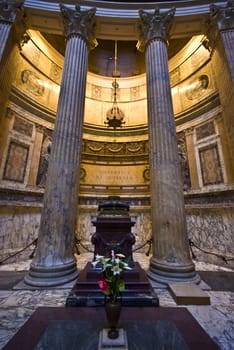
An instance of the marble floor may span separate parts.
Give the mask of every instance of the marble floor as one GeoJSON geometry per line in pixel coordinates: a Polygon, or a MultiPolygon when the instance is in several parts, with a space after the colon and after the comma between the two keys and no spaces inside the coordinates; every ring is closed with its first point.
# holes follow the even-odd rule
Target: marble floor
{"type": "MultiPolygon", "coordinates": [[[[0,285],[0,348],[1,350],[4,346],[39,306],[64,306],[67,297],[71,289],[36,290],[2,290],[0,285]]],[[[223,350],[234,350],[234,292],[222,292],[210,290],[206,290],[210,298],[211,305],[186,305],[187,308],[201,326],[219,346],[223,350]]],[[[160,289],[157,285],[155,291],[159,298],[159,302],[161,307],[165,306],[170,307],[184,307],[184,305],[177,305],[167,289],[160,289]]],[[[28,270],[31,260],[0,266],[0,271],[23,271],[28,270]]],[[[220,270],[233,271],[233,270],[195,261],[197,271],[216,271],[220,270]]],[[[148,269],[149,259],[145,254],[138,253],[134,253],[134,260],[139,262],[144,269],[148,269]]],[[[80,270],[85,266],[86,262],[92,259],[91,253],[83,253],[77,257],[77,263],[80,270]]]]}

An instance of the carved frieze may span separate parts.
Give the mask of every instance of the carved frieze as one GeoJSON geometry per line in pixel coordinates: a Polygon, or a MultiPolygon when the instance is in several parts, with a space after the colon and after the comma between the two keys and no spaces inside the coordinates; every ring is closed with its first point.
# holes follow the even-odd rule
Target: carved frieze
{"type": "Polygon", "coordinates": [[[108,143],[104,142],[100,142],[88,140],[83,140],[83,150],[84,154],[96,155],[101,156],[111,156],[109,155],[116,156],[114,155],[123,156],[141,156],[147,154],[148,154],[148,141],[128,142],[110,142],[108,143]]]}
{"type": "Polygon", "coordinates": [[[60,83],[61,82],[62,72],[62,68],[57,65],[56,63],[52,62],[51,61],[50,77],[53,80],[57,83],[60,83]]]}
{"type": "Polygon", "coordinates": [[[194,100],[202,97],[205,93],[209,86],[209,79],[208,75],[204,74],[201,75],[193,80],[189,85],[185,93],[186,97],[190,100],[194,100]]]}
{"type": "Polygon", "coordinates": [[[26,69],[21,72],[21,80],[24,85],[25,85],[26,89],[26,90],[30,91],[33,95],[38,96],[43,96],[45,90],[44,86],[39,78],[35,73],[30,70],[29,70],[26,69]]]}

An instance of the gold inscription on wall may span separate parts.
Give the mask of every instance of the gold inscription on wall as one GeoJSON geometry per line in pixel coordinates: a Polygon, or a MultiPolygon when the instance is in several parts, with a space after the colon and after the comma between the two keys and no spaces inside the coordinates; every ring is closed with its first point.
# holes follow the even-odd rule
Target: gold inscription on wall
{"type": "Polygon", "coordinates": [[[146,167],[141,165],[137,166],[116,166],[111,167],[105,166],[101,166],[85,165],[86,174],[85,181],[86,184],[99,185],[120,186],[124,186],[139,185],[144,183],[143,175],[142,175],[145,168],[146,167]]]}
{"type": "Polygon", "coordinates": [[[127,182],[135,180],[131,173],[123,173],[123,171],[121,170],[105,170],[103,171],[102,171],[98,174],[96,176],[97,181],[102,181],[104,178],[108,183],[111,182],[120,182],[127,181],[127,182]]]}

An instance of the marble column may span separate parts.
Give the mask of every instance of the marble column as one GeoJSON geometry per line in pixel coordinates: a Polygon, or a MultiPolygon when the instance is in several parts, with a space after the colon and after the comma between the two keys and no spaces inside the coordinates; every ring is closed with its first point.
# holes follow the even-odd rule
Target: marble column
{"type": "Polygon", "coordinates": [[[149,13],[142,10],[139,11],[140,19],[139,25],[140,37],[138,44],[138,50],[145,51],[147,86],[148,114],[149,140],[149,145],[151,189],[151,208],[153,243],[153,254],[151,260],[148,274],[149,278],[163,284],[167,284],[172,282],[189,281],[198,282],[199,278],[196,273],[194,265],[190,257],[186,223],[183,190],[183,182],[179,157],[169,76],[167,45],[168,35],[174,15],[174,8],[161,14],[158,8],[153,13],[149,13]]]}
{"type": "Polygon", "coordinates": [[[208,22],[207,33],[209,46],[208,47],[211,53],[211,62],[214,68],[214,73],[222,107],[222,115],[225,135],[224,135],[227,145],[226,152],[229,169],[229,183],[233,183],[234,179],[234,124],[233,120],[234,100],[234,20],[234,0],[227,1],[227,6],[210,5],[210,21],[208,22]]]}
{"type": "Polygon", "coordinates": [[[14,48],[16,47],[17,39],[19,42],[19,35],[21,35],[17,29],[15,23],[16,21],[18,26],[22,31],[23,23],[24,23],[22,19],[23,13],[23,0],[14,0],[10,1],[4,0],[0,0],[0,92],[0,123],[5,113],[6,105],[8,100],[12,81],[14,74],[14,70],[16,62],[17,61],[16,56],[19,52],[15,52],[14,48]]]}
{"type": "Polygon", "coordinates": [[[81,161],[83,123],[88,55],[88,49],[95,46],[94,29],[95,9],[82,11],[77,4],[74,10],[61,5],[61,9],[65,25],[66,45],[64,65],[59,99],[54,132],[48,169],[44,198],[44,203],[40,225],[37,249],[28,274],[25,278],[25,283],[34,286],[40,287],[62,285],[75,279],[78,274],[74,252],[74,240],[76,220],[80,163],[81,161]]]}
{"type": "Polygon", "coordinates": [[[224,47],[226,56],[228,61],[230,72],[233,82],[234,80],[234,59],[233,61],[234,53],[234,2],[233,0],[229,0],[228,2],[227,0],[227,5],[222,7],[220,6],[214,5],[214,4],[210,6],[211,14],[211,18],[215,21],[223,42],[224,47]]]}

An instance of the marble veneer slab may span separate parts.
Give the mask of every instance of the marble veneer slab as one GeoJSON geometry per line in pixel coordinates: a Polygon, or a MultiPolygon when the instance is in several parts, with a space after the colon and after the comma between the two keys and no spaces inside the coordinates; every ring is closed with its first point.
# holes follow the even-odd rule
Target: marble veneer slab
{"type": "MultiPolygon", "coordinates": [[[[219,346],[212,340],[186,308],[182,307],[177,308],[161,307],[157,308],[151,307],[123,307],[121,313],[119,323],[119,327],[125,329],[127,333],[128,343],[129,350],[135,349],[140,350],[144,349],[151,350],[157,349],[156,342],[170,342],[174,344],[172,347],[164,347],[165,349],[194,350],[218,350],[219,346]],[[136,347],[140,341],[142,347],[136,347]]],[[[43,347],[48,341],[57,342],[62,336],[62,332],[70,332],[73,339],[68,339],[70,336],[65,336],[65,341],[71,341],[72,347],[81,350],[92,350],[97,348],[100,331],[108,326],[107,323],[104,307],[82,307],[78,308],[50,307],[39,307],[28,320],[6,345],[3,350],[33,350],[37,347],[48,350],[62,348],[54,346],[51,348],[43,347]],[[87,339],[90,343],[91,347],[80,348],[82,338],[87,346],[87,339]]],[[[69,344],[62,350],[72,350],[69,344]]]]}
{"type": "Polygon", "coordinates": [[[187,282],[184,283],[182,282],[178,283],[174,283],[168,284],[168,288],[172,296],[178,305],[179,304],[188,305],[188,304],[199,305],[210,305],[210,298],[200,287],[193,283],[187,282]]]}

